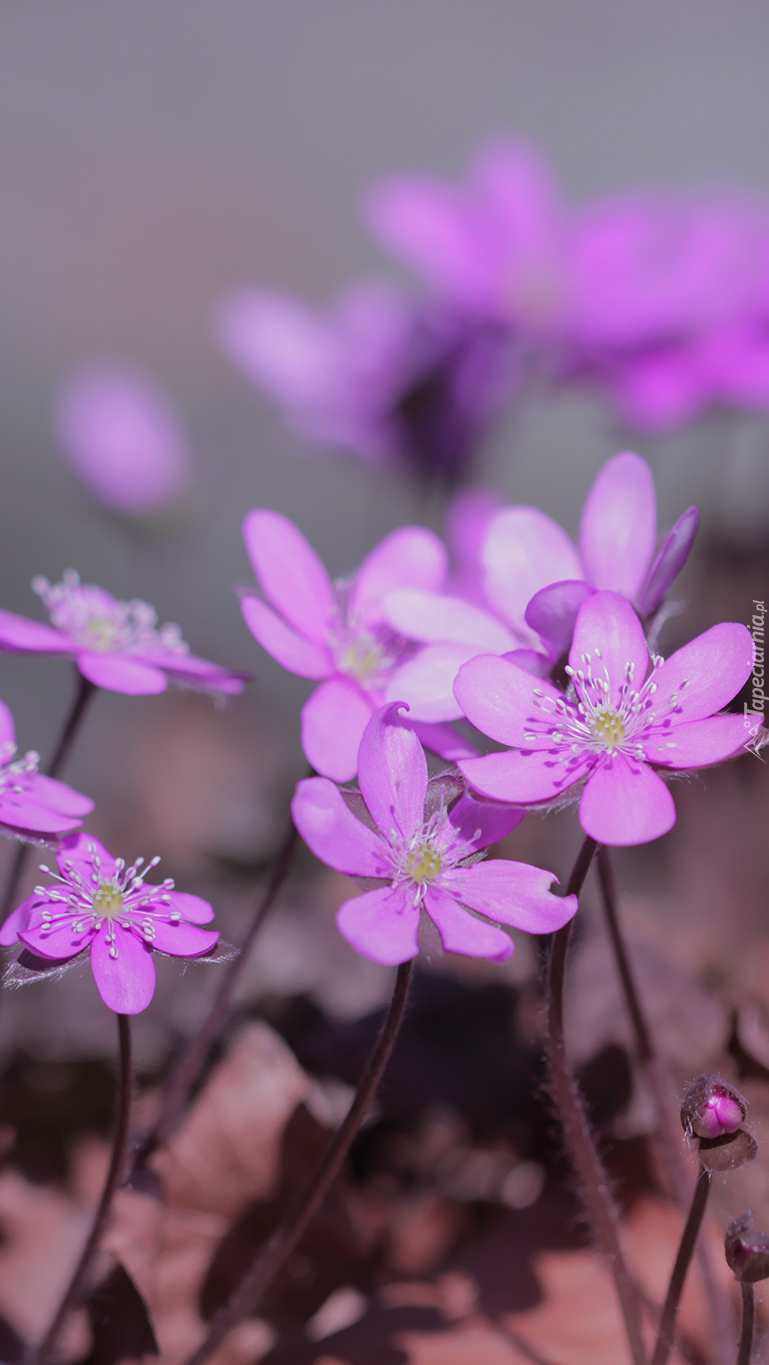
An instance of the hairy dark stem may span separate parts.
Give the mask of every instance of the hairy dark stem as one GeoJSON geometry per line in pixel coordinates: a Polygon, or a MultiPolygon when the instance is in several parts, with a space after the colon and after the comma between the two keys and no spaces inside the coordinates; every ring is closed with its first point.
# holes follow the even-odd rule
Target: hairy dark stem
{"type": "MultiPolygon", "coordinates": [[[[89,703],[98,688],[76,670],[76,690],[52,756],[45,770],[47,776],[58,777],[70,754],[89,703]]],[[[0,910],[0,921],[4,921],[14,907],[14,902],[30,846],[21,842],[14,854],[0,910]]]]}
{"type": "Polygon", "coordinates": [[[263,1295],[275,1278],[317,1212],[342,1165],[375,1094],[394,1046],[404,1015],[413,969],[413,961],[398,966],[392,999],[380,1035],[366,1064],[349,1111],[314,1174],[279,1227],[274,1231],[240,1281],[228,1302],[214,1318],[208,1336],[188,1360],[186,1365],[203,1365],[230,1330],[256,1309],[263,1295]]]}
{"type": "Polygon", "coordinates": [[[658,1334],[651,1365],[666,1365],[673,1346],[676,1319],[685,1280],[691,1261],[707,1203],[711,1182],[711,1172],[701,1164],[688,1217],[682,1235],[671,1276],[660,1322],[658,1334]]]}
{"type": "MultiPolygon", "coordinates": [[[[571,921],[553,935],[548,970],[547,1023],[548,1058],[553,1093],[562,1123],[565,1141],[580,1181],[589,1222],[598,1247],[607,1260],[613,1276],[628,1339],[633,1365],[645,1365],[646,1358],[641,1329],[640,1305],[637,1292],[626,1267],[619,1239],[619,1222],[606,1173],[593,1139],[567,1058],[564,1029],[564,988],[567,953],[572,925],[571,921]]],[[[596,841],[588,836],[584,840],[566,889],[565,895],[579,894],[597,846],[596,841]]]]}
{"type": "Polygon", "coordinates": [[[203,1064],[225,1016],[230,998],[248,958],[249,953],[260,927],[273,904],[290,869],[298,840],[298,834],[292,822],[277,854],[267,883],[237,955],[226,967],[210,1009],[202,1025],[193,1036],[176,1064],[162,1099],[159,1114],[153,1129],[144,1140],[136,1157],[136,1165],[141,1164],[155,1148],[166,1141],[175,1128],[185,1108],[190,1090],[203,1064]]]}
{"type": "Polygon", "coordinates": [[[133,1089],[133,1079],[130,1016],[118,1014],[117,1018],[119,1034],[120,1070],[115,1128],[110,1164],[102,1194],[86,1243],[66,1291],[49,1329],[41,1344],[29,1355],[29,1365],[46,1365],[54,1357],[59,1338],[69,1314],[77,1307],[94,1258],[107,1225],[113,1199],[125,1163],[129,1134],[130,1111],[133,1089]]]}
{"type": "Polygon", "coordinates": [[[749,1365],[752,1352],[754,1325],[754,1313],[755,1305],[754,1288],[753,1283],[741,1281],[742,1303],[742,1329],[736,1365],[749,1365]]]}

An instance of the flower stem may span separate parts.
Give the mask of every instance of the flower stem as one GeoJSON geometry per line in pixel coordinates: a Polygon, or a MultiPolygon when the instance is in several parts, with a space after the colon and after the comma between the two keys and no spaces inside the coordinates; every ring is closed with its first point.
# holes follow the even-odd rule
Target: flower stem
{"type": "Polygon", "coordinates": [[[339,1171],[376,1092],[393,1049],[404,1015],[413,969],[413,961],[398,966],[391,1002],[380,1034],[359,1081],[350,1109],[312,1177],[283,1221],[271,1235],[236,1287],[229,1300],[214,1318],[207,1337],[185,1365],[200,1365],[207,1360],[229,1331],[257,1308],[262,1296],[272,1283],[318,1210],[339,1171]]]}
{"type": "Polygon", "coordinates": [[[136,1157],[136,1165],[142,1164],[154,1149],[166,1141],[176,1126],[185,1107],[190,1090],[204,1062],[224,1018],[230,997],[240,976],[257,933],[273,904],[290,869],[298,840],[298,834],[292,822],[277,854],[267,883],[237,955],[227,965],[208,1013],[201,1026],[191,1039],[178,1061],[163,1095],[159,1113],[153,1128],[144,1140],[136,1157]]]}
{"type": "Polygon", "coordinates": [[[690,1210],[682,1235],[668,1288],[651,1365],[666,1365],[673,1346],[676,1319],[683,1288],[705,1211],[711,1184],[711,1172],[701,1164],[690,1210]]]}
{"type": "Polygon", "coordinates": [[[752,1352],[754,1324],[754,1313],[755,1303],[753,1282],[741,1281],[742,1301],[742,1329],[736,1365],[749,1365],[752,1352]]]}
{"type": "Polygon", "coordinates": [[[112,1201],[124,1166],[128,1144],[130,1111],[133,1089],[133,1079],[130,1016],[118,1014],[120,1069],[116,1118],[112,1152],[108,1173],[87,1241],[60,1305],[44,1339],[29,1358],[29,1365],[47,1365],[54,1355],[61,1332],[70,1313],[77,1306],[96,1252],[108,1222],[112,1201]]]}
{"type": "MultiPolygon", "coordinates": [[[[564,1031],[564,988],[567,953],[572,925],[572,920],[553,935],[548,968],[547,1024],[548,1058],[553,1092],[563,1126],[565,1140],[580,1180],[589,1221],[596,1243],[608,1262],[613,1276],[628,1339],[633,1365],[645,1365],[646,1357],[641,1330],[640,1307],[637,1292],[626,1267],[620,1243],[618,1217],[609,1189],[609,1182],[590,1130],[567,1058],[564,1031]]],[[[597,846],[597,842],[588,836],[581,847],[565,893],[579,895],[597,846]]]]}
{"type": "MultiPolygon", "coordinates": [[[[57,778],[70,754],[89,703],[97,690],[96,686],[76,670],[77,680],[75,694],[51,758],[45,770],[46,776],[57,778]]],[[[20,842],[14,854],[0,912],[0,922],[3,922],[14,907],[14,902],[30,845],[20,842]]]]}

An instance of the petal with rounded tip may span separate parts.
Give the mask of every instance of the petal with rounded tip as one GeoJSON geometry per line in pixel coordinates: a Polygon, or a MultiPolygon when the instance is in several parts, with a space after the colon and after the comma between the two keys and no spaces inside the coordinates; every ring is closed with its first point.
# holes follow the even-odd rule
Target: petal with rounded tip
{"type": "Polygon", "coordinates": [[[393,873],[393,865],[384,841],[351,813],[337,786],[327,778],[315,777],[300,781],[291,804],[292,817],[300,834],[309,848],[322,862],[345,874],[391,880],[393,873]]]}
{"type": "Polygon", "coordinates": [[[32,794],[25,792],[18,793],[6,788],[0,791],[0,823],[15,829],[42,834],[70,831],[76,828],[82,823],[80,819],[72,817],[35,801],[32,794]]]}
{"type": "Polygon", "coordinates": [[[552,893],[551,886],[558,881],[552,873],[527,864],[499,858],[486,861],[466,867],[457,867],[441,876],[441,885],[464,904],[490,918],[534,934],[549,933],[559,929],[573,917],[577,909],[577,896],[561,897],[552,893]]]}
{"type": "MultiPolygon", "coordinates": [[[[211,951],[220,938],[219,932],[206,930],[183,921],[168,922],[164,919],[152,917],[153,937],[148,946],[152,949],[169,955],[190,958],[204,956],[211,951]]],[[[144,942],[143,935],[136,927],[134,933],[140,942],[144,942]]],[[[161,914],[165,912],[166,907],[158,904],[157,909],[161,914]]],[[[150,902],[149,909],[153,908],[150,902]]]]}
{"type": "Polygon", "coordinates": [[[500,962],[508,960],[514,951],[513,941],[505,932],[476,918],[461,907],[453,896],[437,886],[429,886],[425,893],[424,902],[426,911],[438,928],[444,948],[447,952],[458,953],[473,957],[481,957],[500,962]]]}
{"type": "Polygon", "coordinates": [[[644,583],[655,548],[656,526],[656,499],[652,474],[646,462],[633,452],[624,452],[609,460],[599,473],[586,499],[581,518],[579,544],[586,577],[595,588],[612,590],[634,600],[644,583]]]}
{"type": "Polygon", "coordinates": [[[585,776],[596,761],[594,756],[581,754],[564,761],[563,755],[560,751],[527,749],[492,754],[476,759],[461,761],[458,766],[471,787],[480,793],[494,800],[524,805],[541,803],[560,795],[585,776]]]}
{"type": "Polygon", "coordinates": [[[537,592],[551,583],[582,578],[582,567],[574,545],[559,525],[545,514],[533,507],[515,506],[502,510],[491,521],[482,552],[482,560],[485,570],[485,587],[489,600],[505,619],[529,641],[530,633],[525,621],[526,607],[537,592]]]}
{"type": "Polygon", "coordinates": [[[356,775],[358,762],[358,751],[365,727],[371,717],[373,708],[359,688],[353,682],[339,678],[333,678],[321,684],[305,704],[301,713],[302,748],[311,766],[321,774],[339,782],[349,781],[356,775]]]}
{"type": "Polygon", "coordinates": [[[702,720],[685,722],[666,729],[655,727],[642,741],[645,758],[650,762],[675,769],[695,768],[719,763],[741,752],[750,742],[757,727],[757,720],[746,723],[744,715],[718,715],[702,720]]]}
{"type": "Polygon", "coordinates": [[[62,842],[56,854],[56,860],[62,873],[71,866],[89,888],[98,889],[100,880],[110,880],[117,872],[116,861],[108,850],[92,835],[85,832],[68,835],[62,842]]]}
{"type": "Polygon", "coordinates": [[[73,641],[62,632],[46,624],[0,609],[0,649],[13,650],[21,652],[32,652],[65,654],[73,652],[73,641]]]}
{"type": "Polygon", "coordinates": [[[151,949],[130,930],[123,928],[114,921],[116,957],[110,956],[110,945],[107,940],[105,923],[96,933],[91,948],[91,965],[98,990],[106,1006],[118,1014],[134,1015],[144,1010],[151,1001],[155,990],[156,974],[151,949]]]}
{"type": "Polygon", "coordinates": [[[129,695],[152,695],[165,691],[168,685],[168,679],[160,667],[138,661],[123,655],[79,651],[76,657],[77,666],[84,677],[99,687],[129,695]]]}
{"type": "Polygon", "coordinates": [[[384,965],[398,965],[416,957],[419,951],[417,937],[421,909],[405,886],[401,885],[373,890],[343,903],[337,913],[336,922],[341,934],[354,949],[363,955],[384,965]]]}
{"type": "Polygon", "coordinates": [[[298,632],[318,644],[324,644],[336,610],[336,604],[330,578],[320,558],[296,526],[286,517],[274,511],[257,509],[246,514],[243,525],[245,545],[255,573],[268,599],[298,632]]]}
{"type": "Polygon", "coordinates": [[[509,660],[483,654],[464,664],[457,675],[454,690],[462,712],[481,732],[500,743],[529,748],[550,748],[552,743],[544,727],[549,726],[556,707],[563,704],[563,696],[549,682],[530,673],[509,660]]]}
{"type": "Polygon", "coordinates": [[[383,706],[374,714],[366,727],[361,741],[358,760],[358,782],[367,807],[377,826],[389,840],[393,831],[408,839],[423,823],[428,774],[426,757],[418,738],[400,719],[400,702],[383,706]]]}
{"type": "Polygon", "coordinates": [[[383,599],[394,591],[412,588],[438,592],[443,585],[447,571],[447,552],[439,538],[429,529],[417,526],[405,526],[391,533],[365,557],[356,575],[351,596],[351,605],[354,612],[367,622],[376,623],[384,619],[383,599]]]}
{"type": "Polygon", "coordinates": [[[384,603],[384,614],[391,627],[406,638],[427,643],[457,642],[477,647],[477,652],[500,654],[515,648],[516,642],[506,628],[491,615],[461,598],[412,589],[403,589],[388,594],[384,603]]]}
{"type": "Polygon", "coordinates": [[[54,915],[61,909],[61,902],[45,901],[41,898],[37,898],[36,903],[31,909],[26,924],[20,924],[18,928],[18,940],[36,954],[50,960],[62,960],[74,956],[90,943],[96,932],[90,917],[84,915],[85,925],[77,934],[73,928],[73,918],[69,916],[59,924],[54,924],[52,928],[43,923],[41,912],[42,907],[48,907],[54,915]]]}
{"type": "Polygon", "coordinates": [[[59,780],[40,773],[29,775],[26,780],[30,794],[36,801],[64,814],[72,816],[83,816],[90,813],[94,808],[94,801],[59,780]]]}
{"type": "Polygon", "coordinates": [[[211,922],[215,914],[213,906],[206,900],[194,894],[175,891],[168,892],[170,909],[179,911],[185,920],[195,924],[205,924],[211,922]]]}
{"type": "Polygon", "coordinates": [[[558,659],[570,646],[578,611],[593,589],[590,585],[582,581],[566,581],[551,584],[536,593],[526,608],[525,617],[527,624],[540,636],[552,659],[558,659]]]}
{"type": "Polygon", "coordinates": [[[608,677],[610,689],[607,695],[614,706],[619,704],[626,679],[631,676],[634,690],[640,690],[649,670],[650,664],[648,648],[642,626],[634,609],[622,594],[601,590],[587,598],[578,612],[569,659],[570,666],[577,674],[591,670],[594,677],[602,680],[608,677]]]}
{"type": "Polygon", "coordinates": [[[653,564],[645,585],[639,597],[638,606],[642,617],[651,616],[656,612],[689,556],[700,523],[700,514],[697,506],[692,506],[683,513],[667,536],[653,564]]]}
{"type": "Polygon", "coordinates": [[[386,700],[406,702],[410,709],[410,717],[418,721],[437,722],[454,720],[462,718],[462,710],[454,695],[454,684],[461,666],[476,655],[475,646],[462,644],[436,644],[425,646],[392,673],[386,689],[386,700]]]}
{"type": "Polygon", "coordinates": [[[722,709],[740,690],[752,672],[755,655],[754,641],[746,627],[738,623],[725,622],[714,626],[671,655],[656,673],[655,710],[660,718],[669,713],[672,703],[681,722],[703,719],[722,709]]]}
{"type": "Polygon", "coordinates": [[[333,672],[333,663],[328,649],[304,637],[287,625],[274,611],[257,597],[245,597],[241,604],[242,613],[251,633],[267,652],[288,671],[310,679],[323,679],[333,672]]]}
{"type": "Polygon", "coordinates": [[[618,754],[596,766],[589,777],[580,801],[579,818],[584,831],[599,842],[611,846],[633,846],[651,841],[668,832],[676,822],[676,810],[672,795],[663,780],[647,765],[618,754]]]}

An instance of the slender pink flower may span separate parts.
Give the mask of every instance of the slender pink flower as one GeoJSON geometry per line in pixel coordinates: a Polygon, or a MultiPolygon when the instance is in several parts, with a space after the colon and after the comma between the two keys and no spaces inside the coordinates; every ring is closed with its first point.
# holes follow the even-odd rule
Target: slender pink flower
{"type": "Polygon", "coordinates": [[[53,886],[39,886],[9,917],[0,931],[0,944],[9,945],[18,941],[36,957],[63,964],[90,951],[91,965],[99,992],[106,1005],[117,1013],[136,1014],[148,1007],[155,990],[154,951],[186,959],[207,956],[219,939],[219,933],[198,927],[211,921],[215,913],[209,903],[196,896],[175,891],[173,880],[168,879],[159,885],[146,885],[145,878],[160,860],[157,856],[145,865],[141,858],[127,868],[124,859],[116,859],[91,835],[80,833],[66,837],[57,855],[58,874],[53,886]]]}
{"type": "Polygon", "coordinates": [[[0,828],[19,837],[36,837],[68,832],[82,824],[82,818],[93,810],[94,804],[90,799],[63,783],[38,772],[39,754],[33,750],[18,758],[13,717],[6,704],[0,700],[0,828]]]}
{"type": "Polygon", "coordinates": [[[163,512],[183,495],[190,478],[190,453],[178,420],[166,396],[146,377],[128,366],[103,364],[86,369],[69,382],[58,397],[54,416],[56,432],[65,451],[68,464],[96,499],[112,510],[135,515],[163,512]]]}
{"type": "Polygon", "coordinates": [[[359,953],[390,966],[404,962],[418,955],[418,929],[423,909],[438,928],[445,950],[504,962],[513,953],[513,942],[497,924],[509,925],[535,933],[549,933],[565,924],[577,910],[577,897],[557,898],[549,889],[557,879],[545,870],[502,858],[480,863],[483,851],[519,824],[525,813],[474,799],[456,777],[445,776],[429,781],[425,753],[415,733],[400,719],[398,703],[380,708],[367,724],[361,742],[358,766],[360,793],[344,793],[327,778],[310,778],[299,783],[291,808],[296,826],[311,850],[326,864],[351,876],[381,881],[382,885],[342,904],[336,918],[341,933],[359,953]]]}
{"type": "MultiPolygon", "coordinates": [[[[247,551],[266,601],[254,595],[243,596],[242,611],[250,631],[271,656],[291,672],[322,683],[302,709],[302,744],[308,760],[319,773],[342,782],[354,778],[361,736],[371,716],[396,684],[404,664],[416,648],[387,624],[381,607],[386,594],[403,585],[438,590],[446,579],[446,549],[432,532],[419,526],[405,526],[389,535],[369,553],[354,576],[333,583],[316,553],[293,523],[277,512],[256,509],[246,516],[243,530],[247,551]]],[[[446,726],[432,725],[419,730],[427,746],[451,759],[474,751],[446,726]]]]}
{"type": "Polygon", "coordinates": [[[618,593],[600,590],[587,599],[579,611],[568,666],[571,684],[565,696],[545,680],[537,680],[510,661],[490,656],[475,658],[461,669],[454,686],[460,706],[477,729],[510,749],[459,764],[470,785],[487,798],[529,805],[550,802],[584,782],[578,814],[585,833],[607,845],[634,845],[655,839],[670,830],[676,819],[675,803],[660,773],[713,765],[744,750],[758,727],[760,717],[716,713],[738,693],[753,669],[754,644],[745,625],[719,623],[666,659],[650,658],[642,626],[629,602],[618,593]]]}
{"type": "Polygon", "coordinates": [[[192,655],[176,624],[157,625],[155,608],[140,600],[120,601],[98,586],[81,584],[77,572],[69,569],[55,586],[42,576],[33,580],[33,588],[47,605],[52,625],[47,625],[0,609],[0,651],[73,657],[81,674],[98,687],[133,695],[164,692],[170,682],[216,694],[237,695],[243,690],[245,676],[232,673],[207,660],[192,655]]]}

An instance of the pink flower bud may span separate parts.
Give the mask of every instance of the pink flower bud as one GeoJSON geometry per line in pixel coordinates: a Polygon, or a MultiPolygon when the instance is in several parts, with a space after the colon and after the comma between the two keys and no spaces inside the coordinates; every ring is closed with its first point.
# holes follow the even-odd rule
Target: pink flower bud
{"type": "Polygon", "coordinates": [[[703,1075],[691,1084],[681,1108],[681,1118],[683,1126],[690,1136],[711,1140],[736,1132],[746,1120],[747,1108],[744,1099],[731,1084],[713,1075],[703,1075]]]}

